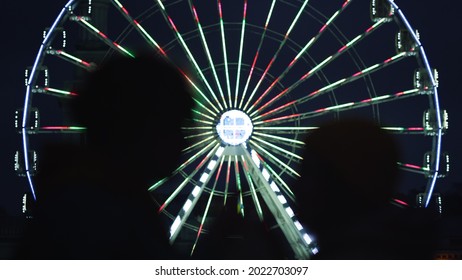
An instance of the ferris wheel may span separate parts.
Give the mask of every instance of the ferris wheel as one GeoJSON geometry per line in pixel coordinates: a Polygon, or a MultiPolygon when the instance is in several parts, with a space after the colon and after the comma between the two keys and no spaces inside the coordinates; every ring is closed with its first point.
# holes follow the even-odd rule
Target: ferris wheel
{"type": "Polygon", "coordinates": [[[265,1],[237,0],[198,1],[187,0],[71,0],[61,10],[51,27],[47,28],[34,64],[26,70],[26,91],[24,105],[16,114],[17,128],[22,136],[22,151],[16,154],[17,169],[27,177],[32,195],[36,197],[33,179],[37,156],[34,150],[33,139],[44,133],[75,134],[85,133],[85,128],[73,125],[46,115],[51,103],[78,95],[73,89],[82,72],[89,71],[116,53],[131,57],[137,57],[136,50],[150,48],[152,52],[177,66],[193,90],[195,106],[192,120],[183,129],[190,145],[184,149],[182,161],[170,177],[148,187],[170,226],[170,239],[173,244],[185,233],[193,234],[190,247],[192,251],[210,225],[210,218],[218,206],[231,205],[242,216],[252,215],[261,220],[269,221],[285,236],[296,258],[309,258],[317,250],[307,231],[298,220],[293,209],[295,198],[291,185],[302,175],[296,170],[301,160],[305,137],[325,121],[351,117],[367,118],[377,122],[403,145],[403,162],[397,162],[405,177],[421,186],[425,207],[430,201],[438,178],[446,175],[450,157],[441,151],[442,136],[447,128],[447,114],[439,105],[437,71],[430,66],[417,31],[413,29],[401,10],[392,0],[355,1],[351,0],[269,0],[265,1]]]}

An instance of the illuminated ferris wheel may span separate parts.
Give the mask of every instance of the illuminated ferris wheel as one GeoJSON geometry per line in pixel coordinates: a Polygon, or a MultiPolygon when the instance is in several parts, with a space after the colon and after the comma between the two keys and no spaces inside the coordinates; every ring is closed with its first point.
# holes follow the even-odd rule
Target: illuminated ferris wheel
{"type": "Polygon", "coordinates": [[[430,201],[437,179],[446,175],[449,161],[447,154],[441,152],[442,136],[447,128],[447,113],[439,107],[437,73],[429,64],[417,32],[412,27],[394,1],[382,0],[361,1],[347,0],[269,0],[265,1],[237,0],[198,1],[188,0],[141,0],[135,1],[113,0],[71,0],[63,8],[50,28],[46,30],[34,64],[26,70],[26,94],[23,108],[16,113],[17,127],[22,136],[23,148],[17,155],[17,169],[27,177],[33,197],[35,193],[32,177],[37,166],[33,142],[41,133],[85,133],[85,128],[65,123],[42,123],[55,120],[45,114],[53,102],[78,95],[73,86],[81,71],[89,71],[116,53],[136,58],[136,48],[150,48],[153,53],[177,65],[193,89],[195,105],[191,122],[182,129],[191,145],[183,150],[183,161],[170,176],[149,187],[170,227],[170,239],[173,244],[185,233],[193,234],[190,249],[194,248],[210,225],[209,219],[218,206],[231,205],[243,216],[250,215],[269,222],[284,235],[297,258],[307,259],[317,250],[308,233],[298,220],[293,209],[295,198],[291,185],[301,176],[298,171],[305,137],[322,122],[348,117],[364,117],[378,122],[405,147],[403,161],[397,163],[407,177],[421,185],[426,206],[430,201]]]}

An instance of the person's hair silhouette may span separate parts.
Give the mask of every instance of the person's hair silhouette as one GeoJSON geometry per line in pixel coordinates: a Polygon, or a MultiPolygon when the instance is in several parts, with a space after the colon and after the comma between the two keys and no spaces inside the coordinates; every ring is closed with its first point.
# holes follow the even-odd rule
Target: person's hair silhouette
{"type": "Polygon", "coordinates": [[[75,101],[72,110],[76,118],[82,125],[87,127],[88,148],[108,156],[110,160],[127,168],[137,166],[139,177],[147,176],[146,180],[151,180],[165,176],[171,172],[182,149],[185,145],[181,131],[181,127],[185,119],[191,115],[192,100],[184,78],[173,66],[152,56],[143,55],[134,59],[122,57],[108,61],[98,70],[90,75],[75,101]],[[127,160],[132,162],[128,164],[124,164],[127,160]]]}
{"type": "Polygon", "coordinates": [[[79,146],[50,144],[43,154],[44,161],[37,180],[38,196],[37,211],[19,258],[56,259],[164,259],[174,257],[168,244],[166,231],[161,227],[155,206],[147,190],[149,186],[172,172],[185,145],[181,130],[184,120],[191,116],[192,98],[183,76],[171,65],[152,56],[142,55],[135,59],[119,57],[108,61],[89,75],[78,95],[70,104],[71,113],[80,125],[87,127],[85,146],[79,146]]]}
{"type": "Polygon", "coordinates": [[[415,215],[412,210],[394,209],[390,202],[396,186],[398,171],[397,163],[399,155],[397,146],[392,137],[375,123],[361,120],[344,120],[326,124],[307,136],[304,157],[300,172],[302,177],[295,189],[299,208],[299,216],[318,243],[319,253],[315,258],[324,259],[389,259],[430,258],[430,244],[418,244],[431,229],[425,229],[423,224],[417,225],[420,215],[415,215]]]}

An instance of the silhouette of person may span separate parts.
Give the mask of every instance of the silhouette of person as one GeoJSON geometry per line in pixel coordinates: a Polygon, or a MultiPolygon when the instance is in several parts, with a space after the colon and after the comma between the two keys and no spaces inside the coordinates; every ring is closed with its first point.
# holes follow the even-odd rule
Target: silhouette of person
{"type": "Polygon", "coordinates": [[[217,218],[211,226],[209,234],[204,236],[200,241],[194,253],[193,258],[198,259],[238,260],[255,260],[278,259],[284,259],[285,255],[282,249],[279,241],[273,233],[264,224],[254,217],[244,217],[238,213],[236,209],[232,210],[224,206],[218,213],[217,218]]]}
{"type": "Polygon", "coordinates": [[[304,222],[308,230],[317,242],[319,252],[314,258],[321,259],[426,259],[431,258],[432,229],[422,213],[413,209],[403,209],[390,205],[398,177],[397,162],[399,158],[399,150],[392,137],[383,130],[376,123],[360,120],[344,120],[326,124],[307,136],[304,157],[300,172],[302,176],[295,189],[297,197],[300,220],[304,222]]]}
{"type": "Polygon", "coordinates": [[[78,95],[70,104],[72,114],[79,123],[87,128],[85,145],[79,147],[66,144],[50,143],[44,152],[40,172],[36,179],[38,198],[35,216],[19,257],[30,259],[167,259],[176,257],[169,246],[166,231],[161,226],[155,205],[147,190],[153,183],[169,175],[175,168],[182,149],[186,146],[181,131],[181,126],[191,113],[192,99],[183,76],[171,65],[152,56],[142,55],[134,59],[118,57],[108,61],[88,76],[78,95]]]}

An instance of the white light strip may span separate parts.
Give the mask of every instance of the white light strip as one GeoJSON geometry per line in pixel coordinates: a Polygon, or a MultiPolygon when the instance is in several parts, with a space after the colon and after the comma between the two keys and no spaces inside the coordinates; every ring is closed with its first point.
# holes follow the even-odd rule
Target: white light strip
{"type": "Polygon", "coordinates": [[[200,182],[203,183],[205,183],[209,176],[209,174],[207,173],[203,173],[200,178],[200,182]]]}
{"type": "Polygon", "coordinates": [[[303,227],[300,223],[299,221],[295,221],[294,223],[296,227],[298,230],[302,230],[303,228],[303,227]]]}
{"type": "Polygon", "coordinates": [[[277,186],[273,181],[270,185],[270,186],[274,192],[280,192],[279,188],[277,186]]]}
{"type": "Polygon", "coordinates": [[[201,188],[200,187],[196,185],[192,192],[192,194],[195,198],[197,196],[200,191],[201,188]]]}
{"type": "Polygon", "coordinates": [[[289,216],[290,218],[291,216],[291,218],[295,216],[294,212],[293,211],[290,207],[288,207],[284,209],[286,210],[286,211],[289,216]]]}
{"type": "Polygon", "coordinates": [[[174,236],[173,235],[177,230],[181,222],[181,220],[179,216],[177,216],[172,225],[170,229],[170,236],[174,236]]]}
{"type": "MultiPolygon", "coordinates": [[[[312,239],[310,238],[308,234],[304,233],[306,234],[303,234],[303,238],[307,244],[311,244],[312,243],[312,239]]],[[[317,254],[316,253],[318,252],[316,248],[314,250],[313,248],[313,253],[317,254]]]]}
{"type": "Polygon", "coordinates": [[[189,198],[184,205],[183,208],[183,209],[186,213],[190,208],[192,204],[192,202],[189,198]]]}
{"type": "Polygon", "coordinates": [[[270,177],[270,175],[266,169],[263,169],[262,172],[262,174],[266,181],[269,181],[270,177]]]}
{"type": "Polygon", "coordinates": [[[221,156],[223,153],[225,149],[223,146],[221,146],[217,149],[216,154],[216,156],[218,157],[222,157],[221,156]]]}
{"type": "Polygon", "coordinates": [[[287,201],[283,195],[278,195],[278,197],[277,195],[278,199],[281,203],[282,204],[286,204],[287,202],[287,201]]]}
{"type": "Polygon", "coordinates": [[[211,160],[207,167],[209,170],[213,170],[217,163],[217,161],[215,160],[211,160]]]}

